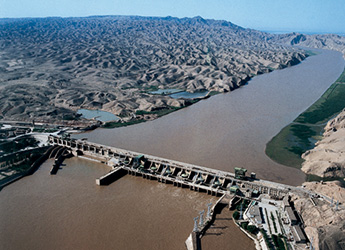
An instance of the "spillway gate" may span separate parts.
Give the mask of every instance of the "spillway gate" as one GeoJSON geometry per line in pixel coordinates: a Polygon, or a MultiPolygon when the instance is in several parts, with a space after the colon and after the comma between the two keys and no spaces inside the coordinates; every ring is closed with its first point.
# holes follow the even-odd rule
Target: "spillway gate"
{"type": "Polygon", "coordinates": [[[236,179],[234,174],[229,172],[208,168],[149,155],[99,144],[82,140],[53,136],[49,136],[48,139],[49,144],[62,146],[68,148],[77,156],[83,155],[92,159],[98,159],[102,162],[107,164],[113,168],[111,172],[95,181],[100,185],[111,183],[112,179],[117,179],[126,174],[137,176],[152,180],[156,180],[163,183],[172,184],[178,187],[185,187],[197,191],[205,192],[212,195],[221,195],[234,192],[238,195],[250,198],[253,196],[261,194],[267,194],[276,199],[282,199],[291,189],[287,185],[256,179],[247,178],[245,179],[236,179]]]}

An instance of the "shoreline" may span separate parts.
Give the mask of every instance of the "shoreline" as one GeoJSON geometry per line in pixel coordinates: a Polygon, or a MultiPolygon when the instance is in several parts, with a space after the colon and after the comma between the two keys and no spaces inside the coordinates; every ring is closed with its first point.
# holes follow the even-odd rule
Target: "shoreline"
{"type": "MultiPolygon", "coordinates": [[[[91,128],[82,129],[81,133],[99,128],[111,129],[125,127],[142,123],[149,121],[155,120],[169,114],[182,109],[189,107],[198,102],[220,94],[230,93],[240,88],[249,84],[249,83],[254,77],[265,74],[270,73],[277,70],[281,70],[286,68],[295,66],[301,63],[306,59],[311,56],[318,55],[314,53],[313,54],[312,49],[308,48],[301,49],[305,52],[306,57],[296,63],[297,62],[291,62],[290,65],[285,65],[281,68],[275,69],[271,69],[267,72],[251,76],[247,76],[247,79],[241,80],[239,86],[234,86],[234,88],[229,91],[220,92],[216,91],[209,90],[208,94],[203,97],[194,98],[190,99],[186,98],[178,98],[185,101],[186,105],[180,107],[176,107],[172,106],[159,109],[152,111],[137,110],[134,115],[134,120],[133,117],[120,117],[119,121],[100,122],[98,125],[95,125],[91,128]],[[142,113],[138,115],[137,113],[142,113]],[[136,118],[139,117],[139,119],[136,118]]],[[[158,96],[167,96],[167,94],[152,94],[158,96]]],[[[101,111],[109,112],[113,114],[110,110],[105,109],[101,111]]],[[[93,119],[88,119],[86,120],[90,121],[93,119]]],[[[180,92],[184,92],[182,89],[180,92]]],[[[82,107],[76,108],[78,109],[82,107]]]]}
{"type": "MultiPolygon", "coordinates": [[[[317,53],[314,53],[312,48],[301,48],[304,53],[305,53],[305,57],[301,60],[293,61],[288,61],[286,65],[284,65],[280,68],[274,69],[270,69],[266,72],[255,75],[250,76],[248,75],[245,79],[241,79],[239,85],[234,86],[230,91],[219,92],[219,91],[208,90],[208,94],[203,97],[194,98],[190,99],[186,98],[179,98],[186,102],[186,106],[177,107],[171,106],[160,110],[147,112],[148,111],[138,110],[143,112],[144,114],[153,115],[157,114],[157,116],[152,119],[145,119],[145,115],[140,119],[131,119],[125,122],[122,121],[122,118],[120,118],[120,121],[113,122],[113,121],[103,123],[98,126],[91,129],[91,130],[99,128],[105,128],[109,129],[116,128],[125,127],[149,121],[155,120],[161,117],[182,109],[189,107],[198,102],[209,98],[216,95],[228,93],[232,92],[244,86],[249,84],[249,83],[254,77],[265,74],[271,73],[277,70],[280,70],[298,65],[308,58],[308,57],[317,55],[317,53]]],[[[152,94],[159,96],[165,96],[168,94],[152,94]]],[[[110,113],[112,112],[108,110],[103,110],[110,113]]],[[[180,92],[184,92],[182,89],[180,92]]]]}
{"type": "Polygon", "coordinates": [[[303,161],[302,154],[315,147],[315,143],[321,140],[324,127],[327,123],[330,120],[340,113],[345,106],[345,99],[341,98],[345,95],[345,68],[338,78],[322,95],[322,96],[304,111],[300,114],[289,124],[283,128],[266,144],[265,153],[270,159],[279,164],[290,167],[301,169],[303,161]]]}
{"type": "MultiPolygon", "coordinates": [[[[100,107],[96,106],[89,106],[72,104],[60,106],[53,106],[56,108],[65,108],[54,115],[64,116],[64,119],[57,119],[53,116],[46,116],[40,119],[36,119],[18,118],[17,113],[12,117],[8,117],[4,116],[0,118],[0,123],[9,123],[29,125],[37,124],[43,126],[55,127],[59,126],[66,127],[77,127],[84,131],[91,130],[98,128],[111,128],[124,127],[156,119],[176,111],[190,106],[200,101],[219,94],[231,92],[248,84],[254,77],[270,73],[274,71],[292,67],[298,65],[309,57],[315,55],[310,48],[297,48],[295,51],[296,55],[289,55],[284,63],[281,62],[278,67],[271,67],[267,66],[262,70],[255,73],[243,73],[245,76],[232,75],[236,84],[229,85],[224,81],[224,86],[229,88],[204,87],[203,89],[197,89],[188,93],[196,93],[203,90],[208,92],[205,96],[193,98],[170,98],[168,94],[151,94],[152,87],[161,89],[156,86],[145,87],[148,89],[142,89],[142,87],[131,87],[131,91],[137,92],[142,94],[135,99],[141,104],[137,107],[131,107],[131,95],[127,99],[111,100],[111,102],[120,101],[124,111],[118,112],[113,106],[105,101],[100,107]],[[115,121],[103,122],[96,119],[88,119],[84,118],[80,119],[80,115],[76,113],[78,109],[98,110],[108,112],[119,117],[119,121],[115,121]]],[[[165,88],[178,83],[173,82],[169,85],[162,84],[158,86],[165,88]]],[[[187,89],[182,90],[179,92],[188,92],[187,89]]],[[[294,46],[290,46],[292,51],[294,51],[294,46]]],[[[122,88],[124,95],[126,88],[122,88]]]]}

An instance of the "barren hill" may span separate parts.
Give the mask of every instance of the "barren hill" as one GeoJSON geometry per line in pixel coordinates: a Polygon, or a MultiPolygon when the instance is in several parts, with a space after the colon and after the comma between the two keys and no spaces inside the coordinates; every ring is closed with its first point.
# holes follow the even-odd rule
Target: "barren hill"
{"type": "Polygon", "coordinates": [[[150,90],[161,88],[175,88],[193,92],[204,90],[222,92],[235,90],[253,76],[299,63],[307,56],[303,51],[279,44],[270,34],[240,27],[226,21],[206,20],[200,17],[179,19],[170,17],[162,18],[118,16],[106,16],[102,17],[70,18],[14,19],[0,19],[0,120],[43,120],[76,119],[75,111],[80,108],[102,109],[124,117],[130,117],[138,110],[151,111],[173,107],[183,107],[189,103],[185,99],[174,99],[168,96],[150,94],[150,90]]]}
{"type": "Polygon", "coordinates": [[[301,156],[305,160],[302,166],[302,170],[308,174],[311,174],[323,177],[338,177],[345,178],[345,109],[331,120],[326,125],[322,140],[318,141],[313,149],[309,150],[301,156]]]}
{"type": "Polygon", "coordinates": [[[276,36],[272,39],[277,42],[281,42],[286,44],[297,45],[306,47],[315,48],[334,50],[338,51],[342,53],[344,58],[345,58],[345,37],[334,34],[322,34],[308,35],[297,33],[291,33],[287,34],[284,34],[276,36]]]}
{"type": "Polygon", "coordinates": [[[316,192],[324,196],[335,199],[333,206],[321,199],[313,198],[313,199],[294,196],[293,199],[296,209],[301,215],[303,219],[305,228],[304,229],[307,234],[309,239],[313,244],[314,250],[322,250],[345,249],[345,243],[344,239],[345,233],[345,209],[336,209],[336,203],[338,202],[343,205],[345,201],[345,189],[339,182],[335,181],[336,182],[327,182],[323,183],[317,182],[310,182],[304,183],[305,188],[316,192]]]}

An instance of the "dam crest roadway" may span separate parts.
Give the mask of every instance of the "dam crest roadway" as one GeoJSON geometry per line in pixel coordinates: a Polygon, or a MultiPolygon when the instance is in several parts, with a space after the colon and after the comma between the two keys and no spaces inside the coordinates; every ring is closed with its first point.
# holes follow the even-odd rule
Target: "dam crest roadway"
{"type": "MultiPolygon", "coordinates": [[[[233,193],[247,198],[256,197],[260,194],[267,194],[272,198],[277,199],[281,199],[291,191],[305,193],[306,191],[300,188],[274,182],[257,179],[255,173],[252,173],[250,177],[246,177],[245,173],[241,176],[233,173],[180,162],[140,153],[99,144],[82,140],[49,136],[48,141],[51,145],[62,146],[69,149],[74,156],[76,156],[100,162],[108,165],[113,168],[109,173],[97,179],[96,182],[99,185],[107,185],[119,178],[127,174],[138,176],[151,180],[157,180],[163,183],[172,184],[178,187],[188,187],[192,190],[218,196],[226,194],[233,193]]],[[[244,169],[239,168],[234,168],[240,171],[244,169]]]]}

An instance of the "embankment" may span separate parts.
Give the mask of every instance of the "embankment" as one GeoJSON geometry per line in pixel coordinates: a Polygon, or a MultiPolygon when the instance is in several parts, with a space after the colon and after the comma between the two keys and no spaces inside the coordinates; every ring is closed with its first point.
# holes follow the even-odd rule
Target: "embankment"
{"type": "Polygon", "coordinates": [[[30,175],[34,173],[39,167],[42,163],[48,159],[50,154],[54,147],[50,146],[46,146],[38,149],[31,149],[30,152],[37,151],[45,151],[45,153],[35,161],[34,161],[30,167],[30,168],[25,171],[17,173],[6,178],[0,181],[0,191],[6,186],[7,186],[16,181],[28,175],[30,175]]]}

